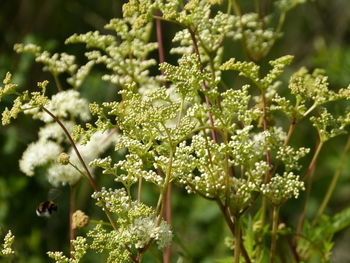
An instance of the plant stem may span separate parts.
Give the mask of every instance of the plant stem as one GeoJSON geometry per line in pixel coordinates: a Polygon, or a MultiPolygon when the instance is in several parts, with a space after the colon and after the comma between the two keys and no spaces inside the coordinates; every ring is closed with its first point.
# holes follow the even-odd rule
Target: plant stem
{"type": "Polygon", "coordinates": [[[58,78],[57,74],[53,74],[54,79],[56,87],[57,87],[58,91],[63,91],[61,84],[58,78]]]}
{"type": "MultiPolygon", "coordinates": [[[[63,130],[74,150],[77,155],[79,160],[83,167],[86,173],[84,174],[85,176],[88,180],[93,189],[97,192],[99,191],[99,188],[96,183],[92,176],[92,175],[82,157],[73,139],[68,131],[62,122],[52,113],[47,109],[47,108],[43,107],[41,108],[54,119],[59,125],[63,130]]],[[[113,218],[110,212],[106,207],[107,206],[103,205],[103,210],[114,229],[116,232],[118,229],[118,227],[113,218]]],[[[128,246],[125,246],[125,248],[130,254],[130,258],[134,263],[138,262],[136,258],[134,257],[132,252],[128,246]]]]}
{"type": "Polygon", "coordinates": [[[138,187],[137,200],[140,201],[141,201],[141,197],[142,187],[142,178],[140,175],[138,183],[138,187]]]}
{"type": "Polygon", "coordinates": [[[279,216],[279,206],[277,205],[273,205],[273,209],[272,228],[271,244],[270,253],[270,263],[274,263],[276,248],[277,235],[279,216]]]}
{"type": "Polygon", "coordinates": [[[308,200],[310,196],[311,190],[312,181],[315,169],[316,162],[319,155],[321,149],[323,145],[323,143],[324,142],[320,141],[315,152],[313,157],[309,165],[306,173],[304,177],[307,181],[306,188],[306,196],[304,200],[304,203],[302,211],[300,215],[297,230],[297,235],[300,235],[303,225],[305,217],[306,208],[308,200]]]}
{"type": "MultiPolygon", "coordinates": [[[[232,234],[235,236],[235,233],[236,227],[232,220],[230,214],[229,216],[228,211],[226,208],[221,202],[220,200],[216,199],[215,200],[221,211],[228,226],[232,234]]],[[[240,249],[242,253],[242,255],[247,263],[251,263],[251,261],[249,257],[243,242],[240,242],[240,249]]],[[[236,217],[239,218],[240,216],[240,215],[236,217]]],[[[241,232],[240,230],[240,234],[242,234],[241,232]]],[[[206,197],[204,196],[203,196],[204,198],[206,197]]]]}
{"type": "Polygon", "coordinates": [[[70,246],[70,252],[71,258],[73,258],[72,253],[74,251],[74,247],[72,242],[75,238],[75,230],[73,227],[73,214],[75,210],[75,201],[76,191],[78,183],[76,183],[70,187],[70,191],[69,208],[69,228],[70,246]]]}
{"type": "MultiPolygon", "coordinates": [[[[261,94],[263,111],[263,130],[266,131],[268,130],[267,115],[266,103],[265,92],[264,90],[261,90],[261,94]]],[[[266,220],[267,201],[266,197],[264,197],[262,198],[261,217],[262,225],[264,225],[266,220]]],[[[270,170],[271,168],[271,161],[270,152],[268,151],[266,151],[266,162],[269,168],[270,170]]],[[[266,173],[264,180],[264,183],[268,183],[272,175],[269,170],[266,173]]]]}
{"type": "Polygon", "coordinates": [[[263,19],[266,15],[268,8],[269,4],[269,0],[264,0],[261,6],[260,13],[260,18],[263,19]]]}
{"type": "MultiPolygon", "coordinates": [[[[170,224],[171,226],[171,203],[172,187],[171,183],[169,183],[166,196],[166,200],[165,215],[165,220],[169,226],[170,224]]],[[[171,262],[172,248],[171,246],[167,246],[169,247],[165,247],[163,251],[163,262],[165,263],[169,263],[171,262]]]]}
{"type": "MultiPolygon", "coordinates": [[[[161,63],[165,62],[164,47],[161,20],[157,18],[155,19],[156,25],[156,29],[158,46],[159,62],[160,63],[161,63]]],[[[170,226],[171,224],[171,184],[169,183],[170,184],[166,187],[168,188],[166,194],[165,200],[164,200],[166,204],[165,210],[165,214],[164,216],[166,221],[170,226]]],[[[167,263],[171,262],[171,246],[164,248],[163,253],[163,263],[167,263]]],[[[180,122],[181,115],[182,109],[182,105],[181,103],[181,108],[179,116],[178,123],[180,122]]],[[[164,81],[164,85],[167,89],[169,86],[168,82],[164,81]]],[[[164,72],[162,69],[160,74],[164,76],[164,72]]],[[[159,15],[160,11],[156,11],[159,15]]]]}
{"type": "Polygon", "coordinates": [[[234,230],[235,241],[234,254],[234,263],[239,263],[240,256],[241,238],[240,227],[239,220],[239,216],[237,216],[235,217],[234,230]]]}
{"type": "Polygon", "coordinates": [[[313,221],[313,226],[317,221],[317,220],[323,213],[325,209],[328,204],[331,197],[334,191],[336,185],[343,169],[350,146],[350,137],[349,135],[347,141],[340,158],[338,166],[332,178],[332,180],[327,190],[327,192],[325,196],[319,209],[318,210],[316,215],[313,221]]]}
{"type": "Polygon", "coordinates": [[[159,215],[157,225],[160,225],[161,221],[163,217],[163,214],[165,210],[166,203],[167,197],[167,193],[169,189],[170,180],[171,178],[172,166],[174,151],[171,145],[171,150],[169,160],[168,172],[167,170],[165,181],[161,195],[162,196],[162,200],[159,215]]]}
{"type": "Polygon", "coordinates": [[[44,107],[43,106],[43,110],[51,116],[61,127],[66,135],[76,154],[86,173],[86,176],[90,184],[93,188],[95,191],[99,191],[99,189],[88,168],[79,152],[73,139],[68,131],[62,122],[53,114],[47,109],[44,107]]]}
{"type": "MultiPolygon", "coordinates": [[[[190,33],[192,39],[194,50],[196,54],[198,57],[199,63],[202,65],[201,58],[198,45],[194,31],[192,29],[188,29],[190,33]]],[[[211,130],[212,135],[212,139],[213,139],[215,143],[218,143],[218,139],[216,130],[214,129],[211,130]]],[[[214,121],[211,111],[209,111],[208,115],[209,117],[210,125],[215,128],[214,121]]],[[[208,88],[205,81],[203,79],[202,86],[204,90],[208,90],[208,88]]],[[[211,104],[208,97],[206,96],[205,95],[205,100],[207,105],[210,106],[211,104]]],[[[204,71],[203,67],[202,67],[199,69],[202,73],[204,71]]]]}
{"type": "MultiPolygon", "coordinates": [[[[160,64],[164,62],[165,62],[164,47],[163,39],[162,28],[161,19],[157,18],[155,18],[156,28],[157,39],[158,45],[159,65],[160,64]]],[[[168,84],[165,80],[164,85],[167,89],[168,88],[168,84]]],[[[161,16],[160,12],[161,11],[157,10],[157,15],[161,16]]],[[[164,76],[164,72],[162,69],[160,74],[164,76]]]]}

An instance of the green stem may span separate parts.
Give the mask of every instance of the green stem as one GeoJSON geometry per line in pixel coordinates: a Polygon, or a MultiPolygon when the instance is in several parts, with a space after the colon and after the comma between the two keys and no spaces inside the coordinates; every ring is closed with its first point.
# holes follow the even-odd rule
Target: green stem
{"type": "Polygon", "coordinates": [[[270,263],[274,263],[275,256],[276,252],[277,234],[279,219],[279,206],[277,205],[273,205],[273,216],[272,221],[273,219],[272,226],[272,234],[271,239],[270,258],[270,263]]]}
{"type": "Polygon", "coordinates": [[[142,187],[142,177],[140,176],[139,178],[138,187],[137,200],[140,201],[141,201],[141,197],[142,187]]]}
{"type": "Polygon", "coordinates": [[[78,184],[76,183],[70,187],[70,191],[69,208],[69,228],[70,246],[70,254],[72,259],[73,257],[72,252],[74,251],[74,247],[72,242],[75,238],[75,230],[73,227],[73,214],[75,210],[75,199],[77,186],[78,184]]]}
{"type": "Polygon", "coordinates": [[[239,263],[240,256],[241,240],[240,226],[239,221],[239,216],[237,216],[235,217],[234,230],[235,241],[234,254],[234,263],[239,263]]]}
{"type": "Polygon", "coordinates": [[[167,196],[167,194],[170,182],[172,169],[172,165],[174,152],[172,148],[171,149],[169,160],[168,171],[167,170],[165,181],[161,195],[162,199],[159,215],[157,224],[158,226],[161,222],[165,208],[167,196]]]}
{"type": "Polygon", "coordinates": [[[323,145],[323,143],[321,140],[320,143],[319,143],[312,159],[309,165],[306,173],[304,177],[307,181],[306,188],[306,196],[304,200],[304,203],[302,211],[300,215],[297,229],[297,233],[298,235],[301,233],[305,217],[305,214],[308,201],[310,196],[311,190],[312,181],[315,169],[316,162],[323,145]]]}
{"type": "Polygon", "coordinates": [[[332,180],[327,190],[327,192],[317,213],[313,221],[313,226],[317,221],[317,220],[323,213],[325,209],[328,204],[331,197],[334,191],[336,185],[343,169],[350,146],[350,136],[349,134],[347,141],[340,158],[338,166],[332,178],[332,180]]]}
{"type": "Polygon", "coordinates": [[[63,91],[61,84],[58,78],[58,75],[57,74],[53,74],[54,79],[56,86],[58,90],[59,91],[63,91]]]}

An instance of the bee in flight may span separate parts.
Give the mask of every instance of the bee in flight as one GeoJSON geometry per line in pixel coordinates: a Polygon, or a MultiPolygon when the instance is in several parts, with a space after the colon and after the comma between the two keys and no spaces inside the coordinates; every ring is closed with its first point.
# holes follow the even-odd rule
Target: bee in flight
{"type": "Polygon", "coordinates": [[[56,203],[52,200],[55,200],[61,193],[61,191],[60,190],[56,188],[53,188],[49,190],[48,196],[48,200],[51,200],[42,202],[37,206],[36,210],[36,214],[41,217],[50,217],[54,211],[57,211],[58,207],[56,203]]]}
{"type": "Polygon", "coordinates": [[[52,201],[44,201],[39,204],[36,210],[36,214],[41,217],[50,217],[53,212],[53,211],[57,211],[58,208],[56,204],[52,201]]]}

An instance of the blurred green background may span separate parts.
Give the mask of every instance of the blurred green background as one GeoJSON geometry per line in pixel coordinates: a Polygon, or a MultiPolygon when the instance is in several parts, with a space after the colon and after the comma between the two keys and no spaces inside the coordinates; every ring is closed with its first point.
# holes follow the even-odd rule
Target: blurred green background
{"type": "MultiPolygon", "coordinates": [[[[61,194],[57,200],[59,211],[49,219],[37,217],[35,213],[36,206],[42,201],[46,201],[50,187],[41,171],[31,178],[25,176],[19,171],[18,161],[28,144],[36,139],[39,123],[26,116],[22,116],[7,127],[0,126],[0,221],[1,237],[10,228],[15,235],[15,248],[18,253],[12,262],[38,263],[50,261],[44,253],[49,250],[59,250],[68,251],[68,205],[69,191],[68,187],[62,187],[61,194]]],[[[120,17],[122,4],[126,1],[114,0],[97,1],[93,0],[78,1],[72,0],[14,0],[2,0],[0,12],[0,80],[9,71],[14,74],[14,82],[27,89],[32,89],[37,81],[48,80],[53,81],[51,75],[41,71],[41,65],[35,63],[31,55],[17,55],[13,50],[13,44],[20,42],[34,42],[53,52],[66,52],[74,54],[81,58],[84,51],[81,46],[64,46],[64,40],[74,33],[81,33],[97,30],[104,32],[103,26],[110,18],[120,17]]],[[[284,76],[285,80],[294,71],[303,65],[311,69],[318,67],[325,68],[332,88],[337,90],[350,84],[350,0],[319,0],[299,6],[289,13],[283,30],[284,34],[264,61],[287,54],[295,55],[295,60],[284,76]]],[[[174,187],[173,208],[173,220],[176,244],[174,261],[179,255],[184,257],[186,262],[212,262],[231,253],[224,245],[224,236],[229,236],[216,205],[187,194],[182,190],[174,187]]],[[[320,199],[331,179],[347,136],[340,136],[326,144],[327,154],[321,154],[316,170],[315,181],[309,206],[309,213],[313,213],[320,203],[320,199]]],[[[326,212],[331,215],[350,205],[350,159],[348,158],[333,198],[326,212]]],[[[100,101],[110,98],[115,92],[112,86],[99,80],[101,68],[97,68],[90,75],[82,87],[83,96],[91,100],[100,101]]],[[[350,252],[348,248],[350,241],[350,230],[346,230],[336,236],[332,262],[350,262],[350,252]]],[[[89,198],[91,191],[88,186],[83,184],[78,191],[77,206],[96,219],[104,218],[89,198]]],[[[310,137],[315,138],[315,133],[308,127],[300,126],[292,139],[295,144],[315,147],[310,137]]],[[[282,217],[288,218],[292,223],[300,208],[298,201],[290,201],[282,212],[282,217]]],[[[246,59],[239,44],[229,43],[225,55],[246,59]]],[[[166,50],[169,50],[170,40],[177,27],[164,23],[166,50]]],[[[160,255],[156,250],[151,250],[144,262],[156,262],[160,255]]],[[[96,175],[100,185],[113,184],[108,177],[96,175]]],[[[154,199],[151,186],[143,197],[151,203],[154,199]]],[[[98,262],[96,255],[90,254],[84,262],[98,262]]],[[[249,11],[253,1],[245,1],[244,11],[249,11]]],[[[175,58],[166,53],[167,60],[175,64],[175,58]]],[[[1,111],[10,102],[3,100],[0,106],[1,111]]]]}

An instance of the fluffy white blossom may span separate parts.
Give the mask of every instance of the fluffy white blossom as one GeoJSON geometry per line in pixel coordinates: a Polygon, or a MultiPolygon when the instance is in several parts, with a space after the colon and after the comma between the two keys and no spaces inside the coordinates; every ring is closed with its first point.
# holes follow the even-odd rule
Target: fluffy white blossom
{"type": "Polygon", "coordinates": [[[34,176],[34,171],[36,167],[42,166],[56,159],[60,152],[62,152],[62,148],[56,143],[52,141],[41,140],[31,143],[28,147],[23,154],[21,160],[20,158],[19,164],[20,170],[28,176],[34,176]]]}
{"type": "MultiPolygon", "coordinates": [[[[74,117],[75,118],[77,117],[84,121],[90,120],[89,105],[88,101],[80,97],[80,92],[73,90],[66,90],[68,91],[63,91],[56,93],[58,94],[53,95],[51,99],[45,107],[52,113],[57,117],[65,119],[74,117]]],[[[33,118],[39,119],[45,122],[54,122],[53,118],[48,114],[46,112],[40,111],[37,108],[32,110],[27,110],[26,113],[33,114],[33,118]]]]}
{"type": "Polygon", "coordinates": [[[144,217],[136,218],[133,223],[128,230],[130,234],[136,236],[138,241],[135,244],[135,248],[141,248],[145,246],[149,240],[151,238],[157,241],[157,244],[160,249],[166,247],[170,245],[172,240],[172,233],[169,225],[163,220],[159,226],[157,224],[157,218],[153,215],[147,216],[149,217],[144,217]]]}
{"type": "MultiPolygon", "coordinates": [[[[108,148],[112,144],[113,140],[113,136],[109,138],[107,133],[98,132],[93,135],[88,143],[84,145],[77,144],[77,147],[86,164],[95,159],[108,148]]],[[[80,179],[81,175],[76,169],[69,165],[61,165],[55,162],[48,170],[48,180],[51,184],[55,186],[69,184],[71,185],[75,183],[80,179]]],[[[75,152],[71,149],[69,153],[70,157],[70,162],[77,166],[83,172],[83,168],[75,152]]],[[[58,155],[56,155],[54,159],[56,159],[58,155]]]]}

